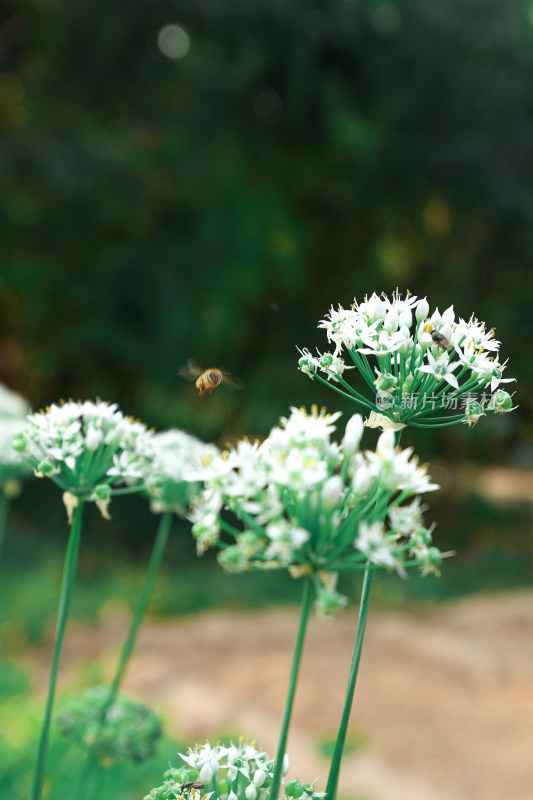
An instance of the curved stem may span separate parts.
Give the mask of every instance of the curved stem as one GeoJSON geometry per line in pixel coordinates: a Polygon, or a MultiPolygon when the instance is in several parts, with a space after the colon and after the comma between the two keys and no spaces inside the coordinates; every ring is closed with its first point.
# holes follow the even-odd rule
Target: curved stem
{"type": "Polygon", "coordinates": [[[56,633],[51,671],[44,718],[30,792],[30,800],[40,800],[43,786],[52,713],[59,663],[75,577],[81,537],[84,502],[80,500],[74,512],[64,566],[56,626],[56,633]]]}
{"type": "Polygon", "coordinates": [[[283,764],[288,736],[288,731],[291,715],[300,665],[311,604],[312,594],[312,581],[310,575],[304,579],[304,585],[302,597],[299,626],[295,645],[285,708],[275,762],[275,768],[269,796],[269,800],[277,800],[281,781],[283,764]]]}
{"type": "Polygon", "coordinates": [[[359,666],[371,593],[374,577],[374,569],[367,563],[363,581],[355,643],[346,693],[334,753],[331,764],[326,790],[326,800],[335,800],[341,763],[346,737],[349,719],[353,701],[359,666]]]}
{"type": "Polygon", "coordinates": [[[151,594],[157,577],[168,539],[173,517],[172,512],[166,512],[162,516],[150,558],[144,584],[136,606],[127,636],[122,648],[119,663],[115,675],[111,684],[109,693],[103,713],[107,710],[114,700],[122,679],[134,646],[136,637],[143,617],[146,611],[151,594]]]}
{"type": "MultiPolygon", "coordinates": [[[[104,723],[106,713],[115,700],[130,657],[132,653],[140,625],[147,608],[148,604],[160,567],[165,550],[172,523],[173,515],[170,511],[162,514],[149,562],[143,586],[136,605],[128,633],[122,647],[119,662],[113,679],[110,685],[108,694],[101,711],[100,726],[104,723]]],[[[81,800],[85,795],[91,779],[94,768],[98,766],[98,760],[89,752],[82,767],[76,796],[76,800],[81,800]]]]}

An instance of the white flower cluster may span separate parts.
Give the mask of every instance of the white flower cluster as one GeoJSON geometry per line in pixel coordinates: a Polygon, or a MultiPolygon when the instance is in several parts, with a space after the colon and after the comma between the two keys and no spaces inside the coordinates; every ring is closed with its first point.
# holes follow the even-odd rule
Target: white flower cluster
{"type": "Polygon", "coordinates": [[[443,555],[431,545],[431,532],[422,525],[419,503],[401,505],[409,498],[438,488],[413,456],[411,448],[403,450],[395,447],[393,430],[381,434],[375,452],[358,450],[364,426],[361,415],[350,418],[340,445],[330,438],[340,413],[329,415],[313,407],[311,415],[300,409],[292,408],[290,417],[282,419],[262,444],[241,441],[234,449],[215,458],[198,474],[206,484],[190,516],[199,554],[215,543],[220,548],[219,561],[229,571],[263,568],[289,568],[295,578],[306,574],[314,575],[318,608],[326,614],[345,602],[335,592],[334,577],[338,572],[363,570],[368,559],[376,568],[392,568],[403,574],[405,566],[418,565],[425,572],[437,570],[443,555]],[[236,524],[229,523],[228,511],[236,524]]]}
{"type": "Polygon", "coordinates": [[[391,298],[374,294],[360,303],[355,302],[351,308],[331,309],[327,318],[319,323],[319,327],[325,328],[329,342],[335,346],[333,352],[313,356],[305,348],[299,361],[300,370],[312,377],[333,381],[339,390],[342,385],[350,397],[367,408],[381,411],[394,421],[406,423],[415,418],[427,416],[427,424],[441,419],[472,424],[487,411],[503,412],[513,410],[511,395],[499,388],[501,384],[511,382],[513,378],[502,378],[507,363],[500,364],[498,359],[499,341],[473,316],[467,321],[456,317],[452,305],[441,314],[437,308],[431,315],[427,300],[395,292],[391,298]],[[356,367],[373,393],[373,398],[365,397],[354,390],[343,378],[344,370],[356,367]],[[457,408],[457,400],[464,399],[459,415],[435,417],[435,412],[457,408]],[[483,402],[475,400],[472,394],[484,389],[483,402]],[[353,365],[347,368],[342,357],[345,350],[353,365]],[[377,365],[371,365],[368,357],[375,357],[377,365]]]}
{"type": "Polygon", "coordinates": [[[28,477],[31,471],[27,464],[13,448],[13,439],[26,425],[26,416],[31,410],[26,400],[0,383],[0,489],[8,496],[14,496],[19,493],[21,480],[28,477]]]}
{"type": "Polygon", "coordinates": [[[145,485],[150,498],[150,507],[153,512],[158,513],[170,511],[183,515],[189,506],[194,496],[200,491],[201,482],[189,479],[195,468],[200,467],[219,454],[218,448],[211,444],[207,444],[180,430],[172,429],[152,435],[150,442],[151,464],[145,478],[145,485]]]}
{"type": "Polygon", "coordinates": [[[149,452],[149,442],[152,435],[143,424],[130,418],[126,418],[116,405],[103,402],[78,402],[70,401],[58,405],[54,404],[45,410],[28,416],[26,426],[16,437],[13,445],[17,452],[32,466],[37,477],[50,477],[65,491],[77,497],[94,500],[106,507],[113,487],[119,482],[134,487],[142,482],[151,459],[149,452]]]}
{"type": "MultiPolygon", "coordinates": [[[[257,750],[254,743],[250,743],[241,738],[238,744],[223,745],[219,744],[213,746],[209,743],[188,750],[186,754],[179,754],[184,764],[181,768],[170,768],[164,775],[165,781],[163,785],[153,789],[143,800],[209,800],[212,796],[214,800],[267,800],[274,771],[275,763],[269,759],[265,752],[257,750]]],[[[296,778],[285,784],[284,793],[280,800],[295,798],[302,800],[315,800],[324,796],[324,792],[316,792],[312,784],[302,784],[296,778]]],[[[283,775],[287,774],[289,767],[288,755],[285,755],[282,771],[283,775]]]]}

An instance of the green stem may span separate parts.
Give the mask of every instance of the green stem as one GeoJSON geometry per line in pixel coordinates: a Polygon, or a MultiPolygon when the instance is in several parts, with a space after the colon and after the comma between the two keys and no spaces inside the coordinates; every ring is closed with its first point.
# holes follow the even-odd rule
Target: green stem
{"type": "Polygon", "coordinates": [[[282,776],[282,770],[288,735],[288,731],[292,710],[298,676],[311,605],[312,593],[312,581],[310,575],[304,579],[304,585],[301,604],[299,627],[295,644],[293,659],[285,708],[275,762],[275,768],[269,796],[269,800],[277,800],[282,776]]]}
{"type": "Polygon", "coordinates": [[[364,575],[355,643],[348,682],[342,714],[326,789],[326,800],[335,800],[336,796],[341,762],[353,700],[357,678],[371,593],[374,577],[374,570],[368,563],[364,575]]]}
{"type": "Polygon", "coordinates": [[[119,663],[113,680],[111,684],[109,694],[103,712],[104,713],[114,701],[134,646],[136,637],[143,617],[146,611],[166,547],[173,518],[172,512],[166,512],[162,516],[150,558],[144,584],[136,606],[127,637],[122,647],[119,663]]]}
{"type": "MultiPolygon", "coordinates": [[[[140,625],[147,608],[148,604],[160,567],[165,550],[172,523],[173,516],[172,512],[166,512],[162,516],[150,558],[143,587],[135,608],[129,630],[121,651],[119,662],[106,699],[102,708],[100,726],[104,723],[105,715],[115,700],[130,657],[132,653],[140,625]]],[[[76,800],[80,800],[85,796],[94,768],[99,765],[97,760],[90,752],[83,765],[80,775],[76,800]]]]}
{"type": "Polygon", "coordinates": [[[10,505],[10,501],[4,491],[0,489],[0,554],[1,556],[5,536],[7,519],[10,505]]]}
{"type": "Polygon", "coordinates": [[[371,410],[375,410],[376,406],[368,401],[367,399],[360,395],[350,386],[344,382],[346,386],[348,386],[352,394],[343,391],[332,383],[323,378],[316,372],[314,372],[314,376],[322,383],[353,402],[358,402],[371,410]]]}
{"type": "Polygon", "coordinates": [[[76,785],[76,789],[73,795],[74,800],[79,800],[86,795],[93,774],[93,770],[98,766],[98,762],[95,756],[90,752],[82,765],[79,771],[76,785]]]}
{"type": "Polygon", "coordinates": [[[56,626],[56,633],[45,713],[30,792],[30,800],[40,800],[42,794],[52,714],[59,663],[75,577],[81,537],[84,502],[80,500],[74,512],[64,565],[60,597],[56,626]]]}

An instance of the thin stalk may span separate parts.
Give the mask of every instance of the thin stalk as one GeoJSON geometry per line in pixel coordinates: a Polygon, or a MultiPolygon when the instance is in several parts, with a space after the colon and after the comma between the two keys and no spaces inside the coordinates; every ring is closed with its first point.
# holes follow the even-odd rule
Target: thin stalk
{"type": "Polygon", "coordinates": [[[30,792],[30,800],[40,800],[43,786],[52,714],[58,670],[65,630],[68,618],[71,598],[75,577],[81,537],[84,503],[81,499],[74,511],[64,566],[56,626],[56,631],[52,664],[44,717],[30,792]]]}
{"type": "Polygon", "coordinates": [[[370,598],[374,577],[374,569],[367,563],[363,581],[354,649],[344,704],[333,757],[331,764],[326,790],[326,800],[335,800],[336,796],[341,762],[353,700],[357,678],[369,606],[370,598]]]}
{"type": "Polygon", "coordinates": [[[275,762],[275,768],[269,796],[269,800],[277,800],[281,781],[283,762],[285,754],[289,727],[299,670],[303,649],[311,605],[312,593],[312,581],[310,575],[304,579],[304,585],[301,604],[300,617],[291,670],[288,690],[275,762]]]}
{"type": "Polygon", "coordinates": [[[410,426],[421,428],[438,428],[451,426],[461,422],[465,415],[457,417],[455,422],[450,422],[439,424],[436,423],[428,424],[417,423],[411,420],[409,423],[410,426]]]}
{"type": "Polygon", "coordinates": [[[350,389],[353,394],[349,394],[341,390],[338,387],[324,379],[316,372],[314,374],[317,379],[325,385],[332,389],[343,396],[346,397],[352,401],[358,402],[371,410],[375,410],[375,405],[356,393],[351,386],[350,389]]]}
{"type": "MultiPolygon", "coordinates": [[[[147,608],[150,597],[158,574],[172,524],[173,516],[172,512],[166,512],[162,516],[158,529],[149,562],[143,586],[136,605],[128,633],[122,647],[119,662],[106,699],[101,711],[100,725],[103,725],[107,712],[115,700],[130,657],[132,653],[140,625],[147,608]]],[[[85,795],[90,784],[94,768],[98,766],[98,760],[93,754],[89,753],[81,769],[76,800],[81,800],[85,795]]]]}
{"type": "Polygon", "coordinates": [[[89,753],[80,768],[76,784],[76,789],[73,795],[74,800],[79,800],[86,796],[88,788],[90,785],[94,770],[98,765],[97,758],[91,753],[89,753]]]}
{"type": "Polygon", "coordinates": [[[0,488],[0,556],[2,552],[6,529],[7,520],[9,512],[10,505],[10,501],[7,495],[0,488]]]}
{"type": "Polygon", "coordinates": [[[162,516],[158,529],[149,562],[144,584],[136,606],[127,636],[122,648],[119,663],[109,691],[106,703],[103,710],[103,715],[113,702],[117,693],[134,646],[137,634],[143,617],[146,611],[151,594],[157,577],[168,539],[174,515],[170,512],[166,512],[162,516]]]}

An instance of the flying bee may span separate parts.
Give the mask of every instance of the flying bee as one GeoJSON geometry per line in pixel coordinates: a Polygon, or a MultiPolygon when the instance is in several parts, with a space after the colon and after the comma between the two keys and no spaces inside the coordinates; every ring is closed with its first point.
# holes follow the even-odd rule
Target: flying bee
{"type": "Polygon", "coordinates": [[[177,374],[189,380],[195,380],[195,384],[201,397],[207,393],[211,393],[223,382],[236,389],[240,389],[244,387],[231,380],[229,374],[218,368],[214,367],[204,370],[194,363],[190,359],[185,366],[177,374]]]}
{"type": "Polygon", "coordinates": [[[453,348],[446,337],[441,333],[435,330],[431,332],[432,341],[441,349],[450,351],[454,349],[453,348]]]}
{"type": "Polygon", "coordinates": [[[201,789],[205,787],[204,783],[196,781],[188,781],[180,785],[180,792],[192,789],[201,789]]]}

